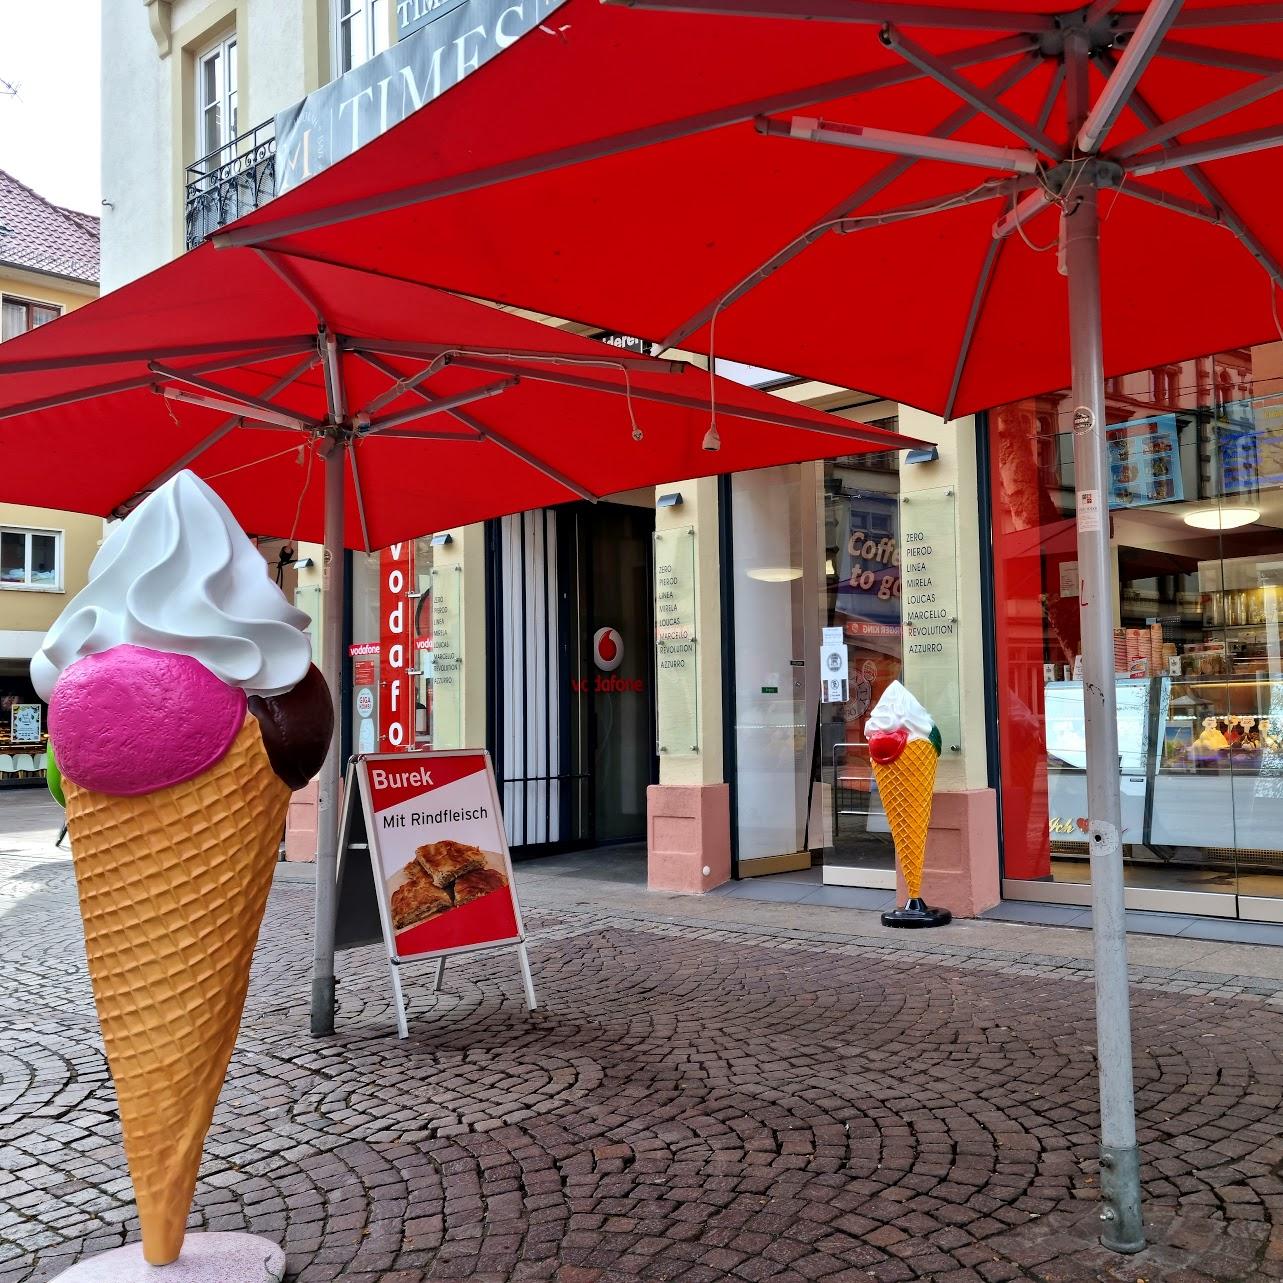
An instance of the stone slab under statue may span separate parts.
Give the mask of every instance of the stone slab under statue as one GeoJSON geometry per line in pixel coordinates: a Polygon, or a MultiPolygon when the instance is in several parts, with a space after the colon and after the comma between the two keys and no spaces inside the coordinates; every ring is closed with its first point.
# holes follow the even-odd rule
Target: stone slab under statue
{"type": "Polygon", "coordinates": [[[110,532],[91,565],[89,581],[50,629],[30,669],[36,690],[49,703],[50,786],[66,809],[90,974],[106,1055],[117,1095],[124,1144],[143,1240],[81,1262],[59,1276],[63,1283],[101,1283],[146,1279],[168,1283],[269,1283],[284,1276],[284,1255],[274,1243],[246,1234],[186,1232],[205,1139],[239,1030],[253,953],[279,853],[289,796],[320,769],[332,738],[334,711],[330,692],[311,660],[308,617],[284,599],[260,554],[215,493],[192,473],[180,471],[110,532]]]}

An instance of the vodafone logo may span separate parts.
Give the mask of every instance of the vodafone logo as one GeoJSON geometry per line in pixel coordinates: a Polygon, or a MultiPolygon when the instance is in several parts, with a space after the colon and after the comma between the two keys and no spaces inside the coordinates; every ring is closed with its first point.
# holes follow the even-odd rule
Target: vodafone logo
{"type": "Polygon", "coordinates": [[[603,627],[595,633],[593,641],[593,656],[597,669],[606,672],[612,672],[621,666],[624,655],[624,646],[622,638],[618,631],[611,627],[603,627]]]}

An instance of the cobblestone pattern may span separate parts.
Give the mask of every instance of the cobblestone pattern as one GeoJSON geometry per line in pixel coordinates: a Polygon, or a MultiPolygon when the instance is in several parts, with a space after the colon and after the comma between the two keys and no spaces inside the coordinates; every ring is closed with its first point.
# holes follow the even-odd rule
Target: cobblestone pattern
{"type": "MultiPolygon", "coordinates": [[[[1092,992],[1075,963],[917,943],[870,946],[804,932],[675,924],[644,912],[603,915],[538,906],[528,913],[541,1011],[527,1015],[510,954],[452,962],[439,998],[408,968],[412,1039],[396,1040],[383,965],[376,949],[342,957],[340,1036],[316,1042],[305,1035],[310,892],[304,885],[274,891],[241,1037],[205,1156],[191,1225],[263,1233],[286,1246],[291,1274],[304,1281],[535,1280],[594,1283],[628,1280],[997,1283],[1003,1279],[1162,1281],[1283,1279],[1283,1237],[1272,1230],[1283,1200],[1283,1019],[1274,985],[1254,997],[1224,994],[1224,977],[1142,976],[1135,995],[1136,1067],[1152,1248],[1130,1259],[1097,1248],[1092,992]]],[[[100,1052],[68,865],[0,861],[0,1283],[46,1279],[77,1257],[137,1237],[111,1087],[100,1052]]]]}

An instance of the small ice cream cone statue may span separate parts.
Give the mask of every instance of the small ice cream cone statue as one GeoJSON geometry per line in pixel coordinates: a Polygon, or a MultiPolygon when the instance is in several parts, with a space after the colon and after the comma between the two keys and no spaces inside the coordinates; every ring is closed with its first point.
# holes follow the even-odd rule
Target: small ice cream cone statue
{"type": "Polygon", "coordinates": [[[949,910],[928,908],[921,894],[927,839],[931,816],[936,769],[941,747],[940,733],[927,712],[900,682],[892,681],[867,719],[866,734],[875,780],[891,830],[897,861],[907,888],[907,905],[882,915],[884,925],[896,927],[939,927],[952,921],[949,910]]]}
{"type": "MultiPolygon", "coordinates": [[[[261,557],[214,491],[185,471],[156,491],[108,536],[91,567],[89,582],[51,629],[32,665],[33,682],[50,706],[51,785],[66,807],[90,972],[108,1062],[117,1092],[125,1153],[135,1191],[146,1265],[167,1266],[180,1258],[203,1146],[238,1032],[254,949],[272,879],[291,791],[320,769],[333,730],[333,707],[326,684],[310,661],[306,616],[286,602],[261,557]]],[[[241,1235],[203,1235],[195,1257],[214,1271],[276,1246],[241,1235]]],[[[82,1273],[105,1257],[72,1268],[82,1273]]]]}

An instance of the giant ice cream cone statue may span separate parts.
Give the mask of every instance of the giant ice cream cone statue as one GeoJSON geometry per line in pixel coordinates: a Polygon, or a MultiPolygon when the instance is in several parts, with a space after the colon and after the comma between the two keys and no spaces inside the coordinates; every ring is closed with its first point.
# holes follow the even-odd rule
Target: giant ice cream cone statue
{"type": "MultiPolygon", "coordinates": [[[[66,807],[90,973],[142,1229],[142,1256],[151,1267],[175,1262],[225,1273],[230,1260],[263,1261],[261,1241],[242,1235],[203,1235],[192,1251],[184,1251],[185,1230],[203,1147],[238,1032],[254,950],[282,835],[289,795],[320,768],[333,730],[333,706],[325,683],[311,663],[307,616],[290,605],[268,575],[266,563],[212,489],[184,471],[153,493],[107,538],[91,566],[89,583],[57,620],[32,664],[33,683],[49,704],[50,743],[66,807]]],[[[78,1277],[93,1277],[93,1259],[73,1268],[78,1277]]]]}
{"type": "Polygon", "coordinates": [[[894,680],[886,689],[866,722],[866,735],[875,779],[893,838],[898,864],[906,885],[908,900],[906,906],[882,915],[883,925],[899,927],[925,927],[945,925],[952,920],[948,910],[928,908],[921,895],[927,837],[931,816],[936,768],[941,746],[940,732],[927,712],[902,684],[894,680]]]}

